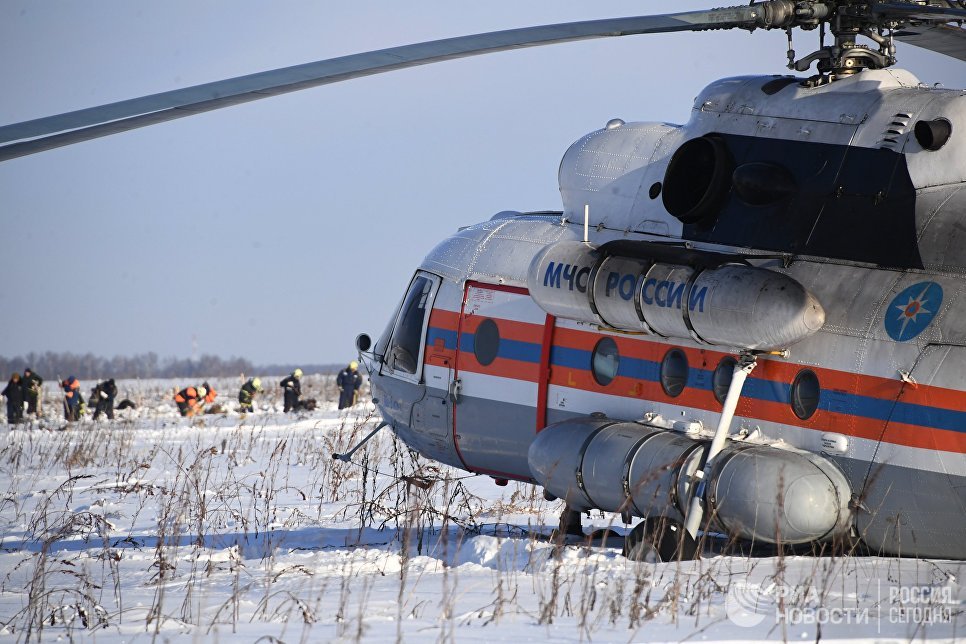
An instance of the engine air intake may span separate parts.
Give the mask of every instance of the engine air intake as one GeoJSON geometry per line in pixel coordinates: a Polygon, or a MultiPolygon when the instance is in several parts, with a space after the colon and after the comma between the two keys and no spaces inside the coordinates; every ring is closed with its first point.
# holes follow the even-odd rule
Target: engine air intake
{"type": "Polygon", "coordinates": [[[686,141],[674,154],[668,165],[664,179],[663,202],[667,211],[685,224],[694,224],[712,220],[722,207],[730,189],[734,162],[723,139],[712,134],[686,141]]]}

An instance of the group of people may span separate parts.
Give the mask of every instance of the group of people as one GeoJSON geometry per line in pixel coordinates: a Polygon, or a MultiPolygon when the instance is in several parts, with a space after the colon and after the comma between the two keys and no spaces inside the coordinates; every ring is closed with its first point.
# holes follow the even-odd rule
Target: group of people
{"type": "MultiPolygon", "coordinates": [[[[358,372],[358,365],[357,361],[351,361],[337,376],[337,385],[340,391],[340,395],[338,408],[341,410],[356,404],[358,393],[363,381],[362,377],[358,372]]],[[[309,408],[302,399],[301,379],[304,373],[298,367],[289,375],[280,381],[279,385],[283,390],[283,411],[287,413],[309,408]]],[[[254,409],[254,398],[256,394],[262,391],[261,382],[258,378],[248,379],[239,392],[238,398],[240,405],[239,411],[251,413],[254,409]]]]}
{"type": "MultiPolygon", "coordinates": [[[[42,412],[42,392],[43,378],[27,367],[22,376],[15,372],[0,395],[6,398],[7,423],[14,424],[23,422],[26,408],[26,415],[40,417],[42,412]]],[[[65,395],[63,405],[65,420],[76,421],[85,413],[86,404],[80,390],[80,383],[73,375],[59,383],[65,395]]],[[[109,419],[114,419],[114,404],[118,391],[114,380],[110,379],[96,385],[91,393],[91,403],[94,407],[93,419],[98,419],[102,413],[109,419]]]]}
{"type": "MultiPolygon", "coordinates": [[[[108,419],[114,419],[115,403],[118,391],[114,378],[99,383],[91,390],[90,403],[94,408],[93,419],[97,420],[103,413],[108,419]]],[[[80,383],[73,375],[61,382],[61,386],[64,392],[64,417],[69,422],[77,421],[86,413],[87,405],[80,391],[80,383]]]]}
{"type": "MultiPolygon", "coordinates": [[[[24,405],[28,415],[40,416],[41,412],[43,379],[30,369],[25,369],[23,375],[14,373],[4,390],[0,394],[6,398],[8,424],[21,423],[24,419],[24,405]]],[[[201,385],[184,387],[173,397],[181,416],[188,417],[203,413],[206,404],[214,403],[217,393],[207,381],[201,385]]],[[[339,410],[355,405],[363,381],[356,361],[352,361],[338,374],[336,382],[339,388],[339,410]]],[[[94,408],[93,419],[97,420],[103,413],[108,419],[114,419],[115,401],[119,391],[113,378],[96,385],[91,392],[90,403],[94,408]]],[[[67,421],[78,421],[85,413],[87,406],[80,390],[80,383],[73,375],[59,383],[64,394],[64,416],[67,421]]],[[[283,391],[284,413],[313,408],[302,400],[302,370],[297,368],[278,383],[283,391]]],[[[243,384],[238,392],[239,412],[253,413],[255,396],[263,391],[261,379],[253,376],[243,384]]]]}
{"type": "Polygon", "coordinates": [[[43,379],[29,368],[26,368],[22,377],[18,372],[13,374],[4,390],[0,394],[6,398],[7,414],[7,422],[11,424],[23,422],[24,418],[24,407],[26,403],[28,415],[40,416],[42,403],[41,390],[43,379]]]}
{"type": "MultiPolygon", "coordinates": [[[[302,401],[301,379],[303,374],[302,370],[297,368],[291,374],[280,381],[279,385],[283,390],[283,411],[287,413],[314,408],[314,401],[302,401]]],[[[339,410],[352,406],[356,401],[358,391],[362,384],[362,377],[357,371],[358,365],[357,361],[353,361],[337,375],[337,384],[340,390],[339,410]]],[[[261,390],[260,381],[255,386],[250,379],[239,393],[239,401],[243,407],[242,411],[253,411],[252,402],[255,394],[261,390]]]]}
{"type": "Polygon", "coordinates": [[[203,413],[205,404],[213,403],[218,394],[206,381],[200,386],[190,386],[181,390],[174,396],[174,400],[182,417],[188,417],[203,413]]]}
{"type": "MultiPolygon", "coordinates": [[[[115,402],[118,392],[114,378],[98,383],[91,391],[89,402],[94,408],[93,419],[97,420],[103,413],[108,419],[114,420],[115,402]]],[[[80,391],[80,383],[73,375],[61,382],[61,386],[64,392],[64,416],[67,421],[71,422],[79,420],[86,412],[88,403],[84,399],[80,391]]]]}

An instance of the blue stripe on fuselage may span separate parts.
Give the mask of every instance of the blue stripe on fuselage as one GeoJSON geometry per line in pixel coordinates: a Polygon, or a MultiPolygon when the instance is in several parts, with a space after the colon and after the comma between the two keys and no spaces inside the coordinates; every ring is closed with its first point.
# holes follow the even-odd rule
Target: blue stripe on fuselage
{"type": "MultiPolygon", "coordinates": [[[[829,395],[830,390],[822,390],[827,395],[820,395],[819,408],[825,411],[871,419],[966,433],[966,412],[876,398],[848,392],[835,391],[835,397],[829,395]]],[[[791,385],[761,378],[749,377],[746,381],[741,395],[749,399],[788,405],[791,398],[791,385]]],[[[660,363],[621,356],[617,375],[624,377],[650,382],[660,383],[660,363]]],[[[551,365],[586,371],[590,371],[592,351],[554,346],[551,352],[551,365]]],[[[713,370],[705,370],[691,367],[686,386],[700,390],[712,390],[713,370]]]]}
{"type": "Polygon", "coordinates": [[[436,340],[443,340],[443,348],[451,350],[456,350],[456,341],[457,335],[456,331],[449,330],[437,327],[429,327],[427,333],[427,346],[433,346],[436,344],[436,340]]]}
{"type": "MultiPolygon", "coordinates": [[[[966,412],[876,398],[848,392],[835,392],[836,396],[820,395],[819,408],[825,411],[896,423],[960,432],[966,432],[966,412]]],[[[748,377],[742,395],[750,399],[789,405],[791,385],[760,378],[748,377]]],[[[648,382],[660,383],[660,362],[622,356],[619,363],[618,376],[648,382]]],[[[592,351],[555,346],[551,348],[550,365],[590,372],[592,351]]],[[[500,343],[498,357],[539,364],[541,344],[503,339],[500,343]]],[[[687,386],[701,390],[711,390],[713,370],[692,368],[689,374],[687,386]]],[[[442,339],[446,349],[456,349],[456,332],[436,327],[429,327],[428,344],[433,344],[436,339],[442,339]]],[[[473,352],[474,335],[465,333],[459,350],[473,352]]]]}
{"type": "MultiPolygon", "coordinates": [[[[541,354],[541,345],[538,343],[533,343],[515,340],[504,339],[500,339],[498,347],[497,357],[504,359],[508,359],[537,364],[539,363],[541,354]]],[[[474,353],[475,347],[475,334],[461,333],[460,350],[462,352],[474,353]]]]}

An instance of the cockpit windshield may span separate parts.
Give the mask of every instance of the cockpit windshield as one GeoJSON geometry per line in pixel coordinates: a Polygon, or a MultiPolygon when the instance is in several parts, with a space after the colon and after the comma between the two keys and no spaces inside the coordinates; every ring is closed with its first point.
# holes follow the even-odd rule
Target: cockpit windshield
{"type": "Polygon", "coordinates": [[[402,304],[387,354],[387,364],[393,371],[415,374],[418,367],[424,325],[427,313],[431,305],[430,298],[434,283],[428,276],[418,274],[413,280],[402,304]]]}

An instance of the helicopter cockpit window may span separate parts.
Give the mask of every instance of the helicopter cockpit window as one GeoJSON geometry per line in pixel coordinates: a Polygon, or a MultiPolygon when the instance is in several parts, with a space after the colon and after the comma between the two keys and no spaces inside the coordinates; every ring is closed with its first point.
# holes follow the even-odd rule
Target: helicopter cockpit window
{"type": "Polygon", "coordinates": [[[388,366],[393,370],[413,374],[417,371],[424,324],[430,305],[430,295],[432,291],[433,283],[427,276],[418,275],[412,282],[402,304],[387,355],[388,366]]]}
{"type": "Polygon", "coordinates": [[[618,374],[620,357],[616,343],[611,337],[604,337],[597,342],[593,351],[591,360],[592,366],[592,374],[596,382],[602,386],[606,386],[610,384],[618,374]]]}
{"type": "Polygon", "coordinates": [[[792,410],[798,418],[805,420],[811,417],[817,409],[820,401],[820,384],[817,376],[813,371],[806,369],[797,374],[793,382],[790,393],[792,410]]]}
{"type": "Polygon", "coordinates": [[[689,367],[686,355],[682,350],[674,348],[668,351],[661,363],[660,376],[661,384],[664,391],[669,397],[675,397],[681,394],[687,383],[689,372],[689,367]]]}

